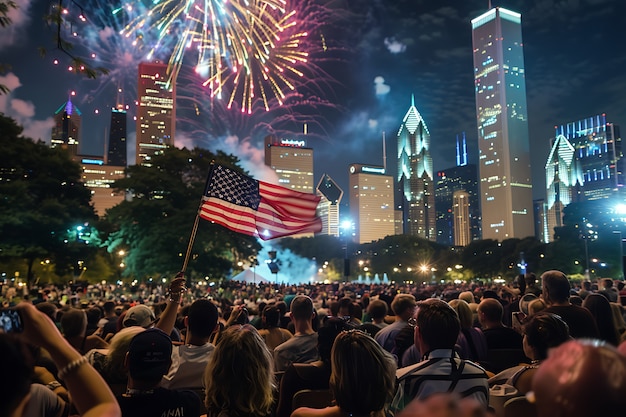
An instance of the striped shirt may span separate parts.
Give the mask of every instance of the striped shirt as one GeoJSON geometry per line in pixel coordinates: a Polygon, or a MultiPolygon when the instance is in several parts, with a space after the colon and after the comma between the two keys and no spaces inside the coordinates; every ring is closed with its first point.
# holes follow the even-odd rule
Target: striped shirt
{"type": "Polygon", "coordinates": [[[461,396],[474,398],[486,407],[488,403],[489,393],[488,378],[483,368],[470,361],[462,359],[452,349],[438,349],[430,352],[422,362],[396,370],[397,390],[391,405],[391,412],[401,411],[412,399],[426,399],[430,394],[454,392],[461,396]]]}

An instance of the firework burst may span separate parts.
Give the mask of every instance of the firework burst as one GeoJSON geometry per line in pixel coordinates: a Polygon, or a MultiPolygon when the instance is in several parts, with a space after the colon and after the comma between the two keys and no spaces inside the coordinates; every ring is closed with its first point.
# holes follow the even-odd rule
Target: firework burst
{"type": "Polygon", "coordinates": [[[147,14],[135,18],[123,29],[124,36],[133,36],[138,33],[157,32],[161,42],[171,38],[176,40],[169,59],[169,74],[171,83],[176,81],[185,57],[195,56],[195,71],[205,78],[204,85],[209,89],[211,97],[227,100],[227,107],[231,108],[236,101],[242,112],[252,113],[256,99],[261,99],[265,109],[269,110],[271,102],[282,104],[289,92],[295,90],[298,78],[304,76],[298,66],[306,64],[309,55],[302,47],[303,41],[307,36],[307,32],[299,30],[296,11],[287,9],[286,0],[156,0],[147,14]]]}

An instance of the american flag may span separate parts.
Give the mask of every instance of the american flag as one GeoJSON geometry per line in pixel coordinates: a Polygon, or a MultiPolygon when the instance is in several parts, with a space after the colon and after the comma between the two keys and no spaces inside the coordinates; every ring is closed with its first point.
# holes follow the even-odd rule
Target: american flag
{"type": "Polygon", "coordinates": [[[223,166],[215,164],[211,168],[199,213],[201,218],[224,226],[236,232],[258,237],[265,240],[296,234],[318,232],[322,229],[321,219],[315,215],[320,198],[312,194],[303,193],[254,179],[223,166]]]}

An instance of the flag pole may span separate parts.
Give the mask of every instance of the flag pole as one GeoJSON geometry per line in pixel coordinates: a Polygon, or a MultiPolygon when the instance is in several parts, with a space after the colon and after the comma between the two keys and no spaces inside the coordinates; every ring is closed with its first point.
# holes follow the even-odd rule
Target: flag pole
{"type": "Polygon", "coordinates": [[[188,244],[187,250],[184,258],[182,267],[180,271],[184,274],[186,271],[191,254],[193,246],[196,236],[200,218],[199,214],[203,203],[203,198],[206,193],[208,186],[213,175],[215,163],[211,160],[209,171],[203,192],[195,219],[192,229],[188,244]]]}

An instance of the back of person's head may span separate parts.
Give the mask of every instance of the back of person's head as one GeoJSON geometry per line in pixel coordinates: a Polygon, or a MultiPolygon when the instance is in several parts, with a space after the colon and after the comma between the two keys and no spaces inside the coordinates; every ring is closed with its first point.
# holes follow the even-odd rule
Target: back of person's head
{"type": "Polygon", "coordinates": [[[87,320],[88,324],[92,325],[96,325],[103,316],[103,312],[101,308],[97,306],[93,306],[86,310],[87,320]]]}
{"type": "Polygon", "coordinates": [[[592,284],[591,281],[586,280],[582,282],[582,286],[584,290],[590,291],[591,289],[592,284]]]}
{"type": "Polygon", "coordinates": [[[103,305],[103,310],[105,315],[109,315],[114,313],[115,311],[115,302],[111,301],[106,301],[103,305]]]}
{"type": "Polygon", "coordinates": [[[147,383],[158,384],[161,379],[168,371],[171,364],[172,344],[170,337],[158,328],[149,328],[135,335],[132,339],[130,343],[126,361],[129,376],[138,381],[142,381],[147,383]]]}
{"type": "Polygon", "coordinates": [[[343,316],[352,317],[354,312],[353,304],[353,300],[348,297],[344,297],[339,300],[339,309],[337,315],[339,316],[343,316]]]}
{"type": "Polygon", "coordinates": [[[541,298],[537,298],[529,303],[528,306],[528,313],[529,315],[533,315],[538,313],[544,310],[548,307],[545,301],[541,298]]]}
{"type": "Polygon", "coordinates": [[[318,349],[321,360],[330,364],[332,346],[337,335],[344,331],[353,329],[353,326],[347,321],[341,318],[335,317],[330,317],[324,321],[322,326],[318,330],[318,349]]]}
{"type": "Polygon", "coordinates": [[[272,328],[279,327],[280,323],[280,312],[277,306],[273,305],[267,305],[262,312],[262,317],[264,321],[264,328],[272,328]]]}
{"type": "Polygon", "coordinates": [[[391,304],[392,310],[396,316],[402,316],[406,314],[411,314],[416,306],[416,301],[414,296],[410,294],[397,294],[394,298],[391,304]]]}
{"type": "Polygon", "coordinates": [[[478,306],[478,312],[486,321],[491,322],[498,322],[502,321],[503,315],[503,307],[501,303],[497,300],[492,298],[483,299],[478,306]]]}
{"type": "Polygon", "coordinates": [[[42,302],[35,305],[35,306],[38,310],[42,312],[52,319],[53,323],[57,321],[57,317],[58,309],[56,305],[50,302],[42,302]]]}
{"type": "Polygon", "coordinates": [[[375,299],[370,301],[368,306],[367,311],[370,317],[374,320],[383,320],[388,312],[388,308],[387,303],[379,299],[375,299]]]}
{"type": "Polygon", "coordinates": [[[473,328],[473,314],[468,303],[461,299],[454,299],[449,302],[449,305],[456,311],[459,318],[460,324],[462,329],[473,328]]]}
{"type": "Polygon", "coordinates": [[[524,333],[527,342],[535,354],[535,359],[540,360],[547,358],[549,349],[556,347],[571,339],[568,326],[558,315],[544,312],[531,316],[524,325],[524,333]]]}
{"type": "Polygon", "coordinates": [[[382,410],[391,399],[395,388],[395,362],[384,353],[382,348],[373,338],[362,332],[354,330],[340,333],[335,340],[331,355],[331,367],[330,388],[337,404],[342,411],[348,415],[365,415],[382,410]]]}
{"type": "Polygon", "coordinates": [[[590,311],[591,315],[593,316],[599,331],[600,338],[616,346],[619,344],[619,336],[614,322],[612,309],[610,303],[606,297],[598,293],[590,293],[585,299],[583,303],[583,307],[590,311]]]}
{"type": "Polygon", "coordinates": [[[284,301],[279,301],[275,304],[276,306],[280,312],[280,315],[283,316],[287,313],[288,310],[287,305],[284,301]]]}
{"type": "Polygon", "coordinates": [[[20,415],[19,407],[28,395],[30,391],[31,381],[33,376],[33,362],[26,345],[19,339],[10,334],[0,333],[0,369],[2,369],[3,376],[0,380],[0,416],[7,416],[20,415]]]}
{"type": "Polygon", "coordinates": [[[211,336],[215,329],[218,321],[218,311],[213,302],[207,299],[199,299],[190,304],[187,314],[187,322],[189,331],[196,337],[207,338],[211,336]]]}
{"type": "Polygon", "coordinates": [[[569,299],[569,300],[572,305],[581,306],[582,306],[583,302],[583,298],[577,295],[571,295],[569,299]]]}
{"type": "Polygon", "coordinates": [[[475,299],[473,293],[470,291],[464,291],[459,294],[458,298],[465,301],[465,302],[469,304],[471,303],[475,303],[475,299]]]}
{"type": "Polygon", "coordinates": [[[125,313],[123,319],[123,327],[138,326],[145,328],[149,328],[155,322],[156,318],[154,311],[150,307],[143,304],[138,304],[128,309],[125,313]]]}
{"type": "Polygon", "coordinates": [[[524,277],[527,288],[528,287],[534,286],[536,283],[536,274],[531,272],[530,273],[526,273],[524,277]]]}
{"type": "Polygon", "coordinates": [[[602,286],[602,287],[606,289],[612,288],[614,284],[613,280],[610,278],[605,278],[601,280],[602,286]]]}
{"type": "Polygon", "coordinates": [[[455,346],[460,330],[460,322],[457,313],[450,305],[443,301],[438,299],[431,298],[426,300],[418,302],[416,312],[416,323],[423,342],[427,344],[429,349],[451,349],[455,346]]]}
{"type": "Polygon", "coordinates": [[[291,303],[290,310],[292,315],[295,320],[311,320],[315,312],[313,304],[311,298],[305,295],[298,295],[293,299],[291,303]]]}
{"type": "Polygon", "coordinates": [[[86,311],[74,308],[70,308],[64,312],[61,318],[61,326],[63,334],[66,338],[80,336],[84,335],[87,327],[87,317],[85,312],[86,311]]]}
{"type": "Polygon", "coordinates": [[[108,377],[119,380],[123,380],[127,377],[126,370],[124,366],[125,358],[132,340],[138,333],[145,331],[144,328],[137,326],[132,326],[127,328],[122,329],[111,338],[109,347],[103,367],[108,377]]]}
{"type": "Polygon", "coordinates": [[[626,408],[626,358],[613,347],[594,340],[569,341],[550,351],[548,358],[540,365],[532,381],[532,385],[538,417],[587,417],[591,416],[614,417],[622,417],[626,408]]]}
{"type": "Polygon", "coordinates": [[[556,270],[545,271],[541,276],[543,289],[543,295],[548,303],[561,303],[565,302],[569,299],[571,287],[569,281],[563,272],[556,270]]]}
{"type": "Polygon", "coordinates": [[[272,356],[265,343],[254,327],[250,325],[230,327],[223,332],[219,342],[210,358],[205,371],[204,379],[206,395],[205,403],[210,415],[216,415],[223,411],[229,416],[246,415],[269,415],[273,402],[273,391],[274,385],[273,362],[272,356]]]}

